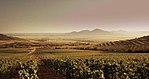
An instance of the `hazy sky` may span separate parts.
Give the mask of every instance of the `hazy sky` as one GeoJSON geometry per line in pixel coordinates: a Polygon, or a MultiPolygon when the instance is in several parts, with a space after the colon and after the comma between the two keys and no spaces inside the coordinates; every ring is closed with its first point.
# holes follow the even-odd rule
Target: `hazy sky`
{"type": "Polygon", "coordinates": [[[76,31],[80,30],[87,29],[91,30],[97,28],[107,30],[126,30],[130,31],[143,30],[148,30],[149,32],[149,0],[0,0],[0,32],[68,32],[76,30],[76,31]]]}

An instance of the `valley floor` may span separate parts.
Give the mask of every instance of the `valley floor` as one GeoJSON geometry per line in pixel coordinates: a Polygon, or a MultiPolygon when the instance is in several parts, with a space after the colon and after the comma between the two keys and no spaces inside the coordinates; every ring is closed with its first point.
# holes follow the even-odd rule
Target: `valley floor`
{"type": "Polygon", "coordinates": [[[147,58],[149,57],[149,53],[125,53],[109,52],[104,51],[90,50],[86,50],[70,49],[52,49],[52,50],[47,48],[45,49],[46,48],[41,49],[40,47],[40,49],[36,48],[27,48],[29,49],[25,48],[27,49],[13,48],[10,49],[6,48],[7,49],[2,48],[1,50],[0,48],[0,58],[37,58],[41,59],[54,58],[63,58],[69,56],[67,57],[74,58],[92,58],[90,57],[97,58],[141,58],[139,57],[147,58]],[[15,53],[11,53],[14,51],[16,50],[16,52],[15,53]]]}

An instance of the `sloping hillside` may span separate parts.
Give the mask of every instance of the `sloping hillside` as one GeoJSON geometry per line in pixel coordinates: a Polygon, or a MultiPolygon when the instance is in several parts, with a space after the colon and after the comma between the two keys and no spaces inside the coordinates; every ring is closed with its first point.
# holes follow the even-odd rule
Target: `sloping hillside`
{"type": "Polygon", "coordinates": [[[9,36],[2,34],[0,34],[0,40],[23,40],[23,39],[15,37],[9,36]]]}
{"type": "Polygon", "coordinates": [[[145,36],[143,37],[142,37],[134,39],[123,41],[121,41],[109,42],[98,45],[100,46],[100,50],[107,51],[123,52],[145,52],[149,53],[149,36],[145,36]]]}

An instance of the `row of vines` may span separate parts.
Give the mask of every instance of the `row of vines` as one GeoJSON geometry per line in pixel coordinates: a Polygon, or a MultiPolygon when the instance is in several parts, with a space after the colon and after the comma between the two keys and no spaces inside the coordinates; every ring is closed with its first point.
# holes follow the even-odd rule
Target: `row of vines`
{"type": "Polygon", "coordinates": [[[52,68],[54,69],[59,73],[63,75],[68,79],[149,79],[149,59],[147,58],[73,58],[65,57],[67,58],[43,59],[39,60],[35,59],[29,59],[3,58],[0,59],[0,79],[10,79],[14,78],[19,79],[39,79],[38,75],[37,74],[39,68],[39,64],[44,63],[44,65],[49,67],[50,69],[52,68]]]}
{"type": "Polygon", "coordinates": [[[0,79],[13,79],[11,78],[20,79],[38,79],[37,73],[38,69],[38,63],[39,61],[35,59],[24,59],[10,58],[1,58],[0,61],[0,79]]]}
{"type": "Polygon", "coordinates": [[[118,41],[103,43],[96,46],[101,48],[100,49],[100,50],[107,51],[122,52],[126,52],[130,53],[135,52],[143,53],[144,52],[148,53],[149,51],[149,45],[148,47],[149,41],[149,36],[145,36],[143,37],[130,40],[118,41]]]}
{"type": "Polygon", "coordinates": [[[149,79],[149,63],[148,59],[143,58],[137,59],[104,59],[92,59],[94,58],[88,59],[77,59],[65,58],[63,59],[49,59],[43,60],[48,66],[55,69],[60,73],[61,73],[67,77],[69,79],[149,79]]]}

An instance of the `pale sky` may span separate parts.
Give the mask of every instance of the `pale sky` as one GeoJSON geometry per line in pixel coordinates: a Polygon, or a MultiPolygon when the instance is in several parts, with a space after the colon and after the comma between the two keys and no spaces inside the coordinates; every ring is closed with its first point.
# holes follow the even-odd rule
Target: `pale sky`
{"type": "Polygon", "coordinates": [[[53,33],[64,32],[77,31],[86,29],[91,30],[97,28],[105,30],[116,30],[137,31],[149,31],[149,0],[0,0],[0,32],[3,33],[32,33],[53,33]]]}

